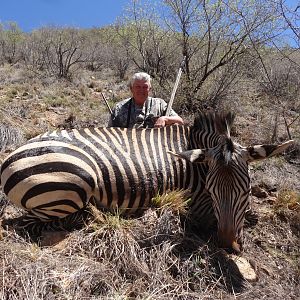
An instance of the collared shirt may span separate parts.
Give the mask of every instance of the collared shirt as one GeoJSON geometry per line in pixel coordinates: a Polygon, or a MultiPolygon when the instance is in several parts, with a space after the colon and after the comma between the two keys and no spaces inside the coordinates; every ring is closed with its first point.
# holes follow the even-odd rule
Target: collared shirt
{"type": "MultiPolygon", "coordinates": [[[[144,128],[149,127],[153,127],[154,123],[150,121],[154,118],[163,116],[167,108],[167,103],[163,99],[157,98],[148,97],[143,106],[141,107],[135,104],[133,98],[129,98],[117,103],[114,108],[107,127],[116,127],[131,128],[133,127],[138,128],[142,127],[144,128]]],[[[177,116],[177,113],[172,109],[169,116],[177,116]]]]}

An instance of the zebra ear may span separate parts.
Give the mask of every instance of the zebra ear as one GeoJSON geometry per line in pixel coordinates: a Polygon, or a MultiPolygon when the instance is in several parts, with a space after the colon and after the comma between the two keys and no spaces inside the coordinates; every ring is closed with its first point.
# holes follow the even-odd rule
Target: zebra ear
{"type": "Polygon", "coordinates": [[[252,162],[257,160],[261,160],[275,155],[281,153],[294,143],[293,139],[288,141],[286,142],[281,144],[275,145],[277,144],[262,145],[258,145],[247,147],[246,155],[246,159],[248,162],[252,162]]]}
{"type": "Polygon", "coordinates": [[[208,160],[208,150],[202,149],[193,149],[195,150],[184,151],[179,153],[175,153],[170,151],[166,151],[170,154],[179,158],[184,159],[193,163],[200,163],[204,162],[208,160]]]}

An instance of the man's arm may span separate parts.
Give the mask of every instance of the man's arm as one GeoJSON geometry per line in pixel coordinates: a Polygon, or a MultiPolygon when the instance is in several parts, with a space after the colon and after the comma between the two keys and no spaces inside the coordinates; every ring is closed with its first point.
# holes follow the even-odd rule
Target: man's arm
{"type": "Polygon", "coordinates": [[[157,119],[154,124],[154,127],[162,127],[168,125],[176,124],[183,125],[184,123],[183,119],[172,109],[170,110],[170,114],[169,116],[165,116],[165,113],[167,109],[167,104],[163,99],[159,99],[160,103],[161,110],[161,114],[162,116],[157,119]]]}
{"type": "Polygon", "coordinates": [[[179,116],[177,115],[175,116],[165,116],[159,117],[156,121],[154,125],[154,127],[162,127],[168,125],[176,124],[183,125],[184,123],[183,119],[179,116]]]}

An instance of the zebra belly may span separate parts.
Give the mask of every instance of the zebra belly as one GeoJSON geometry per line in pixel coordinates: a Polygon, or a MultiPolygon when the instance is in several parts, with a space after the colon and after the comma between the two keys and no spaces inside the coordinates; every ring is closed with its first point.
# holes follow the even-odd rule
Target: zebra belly
{"type": "Polygon", "coordinates": [[[54,153],[43,148],[43,153],[37,156],[29,155],[28,149],[31,145],[27,145],[13,153],[3,162],[1,173],[1,183],[4,192],[11,201],[18,206],[27,210],[41,213],[50,216],[55,216],[61,218],[78,210],[84,207],[89,199],[97,193],[97,188],[96,184],[97,178],[95,173],[89,164],[78,158],[69,156],[64,153],[54,153]]]}
{"type": "Polygon", "coordinates": [[[150,130],[126,130],[110,128],[75,130],[68,132],[64,131],[48,133],[30,140],[27,144],[14,151],[3,163],[1,169],[1,180],[3,189],[8,198],[17,205],[31,211],[41,210],[49,215],[55,215],[62,217],[84,207],[92,197],[96,206],[110,209],[119,208],[132,212],[138,209],[149,207],[150,200],[153,196],[188,185],[189,178],[192,174],[185,175],[185,163],[168,154],[168,151],[178,151],[187,147],[185,128],[176,126],[150,130]]]}

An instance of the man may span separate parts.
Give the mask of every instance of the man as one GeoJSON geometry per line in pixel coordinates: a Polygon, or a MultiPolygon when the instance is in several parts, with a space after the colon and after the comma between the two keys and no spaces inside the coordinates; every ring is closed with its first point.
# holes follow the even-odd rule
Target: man
{"type": "Polygon", "coordinates": [[[177,123],[178,124],[184,124],[183,119],[173,110],[171,110],[170,116],[164,116],[168,104],[162,99],[158,98],[149,97],[149,93],[151,89],[151,78],[149,74],[142,72],[134,74],[130,80],[129,85],[132,95],[132,97],[124,100],[116,104],[108,124],[109,127],[138,128],[161,127],[177,123]]]}

